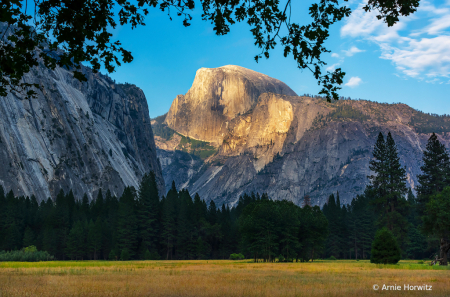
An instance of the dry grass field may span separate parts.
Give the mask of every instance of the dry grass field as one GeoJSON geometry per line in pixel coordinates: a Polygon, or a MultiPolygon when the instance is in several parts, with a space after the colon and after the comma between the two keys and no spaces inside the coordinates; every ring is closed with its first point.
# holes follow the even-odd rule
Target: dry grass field
{"type": "Polygon", "coordinates": [[[40,262],[36,263],[0,262],[0,297],[11,296],[271,296],[359,296],[450,296],[450,269],[446,267],[429,266],[425,264],[417,264],[417,261],[402,261],[396,265],[375,265],[365,261],[321,261],[305,263],[253,263],[246,260],[242,261],[218,260],[206,261],[129,261],[125,262],[91,261],[40,262]],[[415,285],[431,285],[431,291],[404,291],[404,284],[415,285]],[[381,290],[384,284],[390,286],[399,285],[401,290],[389,291],[381,290]],[[381,286],[377,291],[372,288],[374,284],[381,286]]]}

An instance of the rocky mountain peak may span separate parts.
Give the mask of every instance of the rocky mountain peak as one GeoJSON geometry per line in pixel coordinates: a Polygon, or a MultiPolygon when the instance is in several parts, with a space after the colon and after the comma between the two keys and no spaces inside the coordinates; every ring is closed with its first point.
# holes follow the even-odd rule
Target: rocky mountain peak
{"type": "Polygon", "coordinates": [[[386,134],[391,131],[397,145],[402,165],[406,167],[408,186],[415,190],[424,149],[431,132],[435,132],[446,147],[450,146],[450,116],[439,116],[420,112],[404,104],[377,103],[365,100],[341,100],[331,103],[318,96],[298,96],[282,82],[251,70],[232,65],[211,69],[203,68],[198,71],[191,89],[184,95],[178,95],[163,122],[169,126],[158,125],[157,139],[158,155],[161,161],[166,187],[174,180],[182,188],[187,188],[190,193],[199,193],[202,198],[215,201],[216,205],[224,203],[233,205],[243,193],[266,192],[272,199],[287,199],[301,205],[304,194],[308,194],[313,204],[323,205],[330,194],[339,191],[341,203],[350,203],[353,198],[362,193],[368,182],[367,176],[371,174],[369,168],[373,147],[379,132],[386,134]],[[200,144],[198,140],[210,142],[200,144]]]}
{"type": "Polygon", "coordinates": [[[246,113],[257,105],[259,96],[264,93],[272,93],[285,95],[296,96],[295,92],[282,82],[269,76],[238,66],[228,65],[216,68],[202,68],[197,71],[193,84],[189,91],[184,95],[178,95],[173,102],[171,107],[166,117],[165,122],[169,127],[184,135],[194,139],[211,142],[220,145],[227,129],[226,122],[231,120],[240,115],[246,113]]]}

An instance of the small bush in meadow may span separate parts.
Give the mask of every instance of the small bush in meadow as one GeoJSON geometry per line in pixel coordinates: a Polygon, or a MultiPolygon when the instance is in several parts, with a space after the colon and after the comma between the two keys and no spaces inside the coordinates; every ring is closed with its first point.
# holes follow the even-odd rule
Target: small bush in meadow
{"type": "Polygon", "coordinates": [[[243,260],[245,258],[243,254],[239,253],[239,254],[234,253],[230,255],[230,259],[233,260],[243,260]]]}
{"type": "Polygon", "coordinates": [[[337,260],[334,256],[330,256],[328,260],[337,260]]]}
{"type": "Polygon", "coordinates": [[[424,264],[424,261],[421,260],[420,262],[419,260],[417,264],[424,264]]]}
{"type": "Polygon", "coordinates": [[[0,261],[13,261],[28,262],[49,261],[54,260],[54,257],[45,251],[38,251],[35,246],[29,246],[21,250],[11,251],[5,252],[7,251],[0,251],[0,261]]]}
{"type": "Polygon", "coordinates": [[[278,257],[278,262],[285,262],[285,259],[283,255],[281,253],[278,257]]]}
{"type": "Polygon", "coordinates": [[[129,249],[124,248],[126,249],[123,249],[121,253],[120,260],[125,261],[129,260],[130,256],[128,250],[129,249]]]}
{"type": "Polygon", "coordinates": [[[109,254],[109,260],[116,260],[116,255],[114,251],[112,249],[109,254]]]}
{"type": "Polygon", "coordinates": [[[375,236],[375,238],[372,244],[371,257],[370,259],[371,263],[382,264],[396,264],[401,258],[401,252],[397,242],[394,236],[391,231],[386,228],[381,228],[383,229],[378,230],[375,236]]]}

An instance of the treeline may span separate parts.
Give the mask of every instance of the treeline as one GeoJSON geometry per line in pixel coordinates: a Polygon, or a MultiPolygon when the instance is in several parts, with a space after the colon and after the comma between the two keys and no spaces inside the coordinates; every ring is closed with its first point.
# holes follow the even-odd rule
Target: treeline
{"type": "Polygon", "coordinates": [[[447,265],[450,248],[449,240],[450,236],[450,159],[446,149],[433,132],[429,139],[423,157],[422,174],[418,175],[417,197],[414,196],[411,189],[406,187],[406,169],[401,166],[395,142],[390,132],[385,139],[382,133],[379,134],[373,150],[373,159],[369,162],[372,175],[368,176],[369,184],[366,188],[364,194],[358,196],[348,205],[340,205],[339,194],[330,196],[327,203],[323,206],[323,211],[329,222],[329,235],[326,242],[326,250],[325,257],[366,259],[371,258],[373,249],[372,243],[375,237],[376,231],[385,228],[384,233],[389,232],[395,240],[398,247],[391,248],[400,250],[403,258],[424,259],[436,255],[442,265],[447,265]]]}
{"type": "Polygon", "coordinates": [[[418,111],[415,115],[411,117],[410,125],[415,127],[416,131],[419,133],[439,133],[450,132],[450,116],[445,114],[441,115],[426,113],[418,111]]]}
{"type": "Polygon", "coordinates": [[[322,114],[318,114],[313,121],[312,125],[313,129],[317,129],[323,126],[323,125],[332,121],[340,121],[349,119],[361,122],[367,121],[370,117],[364,114],[360,111],[347,104],[343,104],[336,107],[336,109],[325,115],[322,114]]]}
{"type": "MultiPolygon", "coordinates": [[[[323,256],[327,258],[332,256],[338,259],[370,259],[372,245],[377,229],[383,225],[378,222],[379,216],[376,211],[374,205],[376,201],[376,194],[369,186],[363,194],[354,198],[350,204],[341,206],[339,198],[339,193],[330,195],[327,203],[323,206],[323,211],[329,223],[329,235],[326,241],[326,250],[323,256]]],[[[407,259],[427,259],[437,251],[437,242],[435,238],[428,238],[421,232],[422,222],[419,213],[417,200],[410,188],[407,197],[408,209],[406,230],[406,235],[399,244],[402,251],[402,258],[407,259]]]]}
{"type": "Polygon", "coordinates": [[[60,260],[75,259],[83,260],[90,259],[228,259],[232,253],[242,253],[248,258],[256,258],[271,261],[280,256],[292,261],[293,259],[305,261],[313,257],[323,249],[327,231],[327,221],[318,207],[306,207],[302,209],[290,202],[270,200],[266,194],[244,194],[233,208],[223,204],[219,209],[212,200],[209,205],[197,195],[192,198],[187,190],[177,191],[174,183],[164,198],[159,198],[154,174],[152,172],[143,176],[138,191],[131,187],[126,187],[122,195],[117,198],[108,191],[104,194],[100,189],[96,198],[90,202],[86,194],[80,199],[76,199],[71,191],[65,193],[61,189],[54,200],[50,199],[38,203],[35,197],[15,197],[12,190],[6,194],[0,185],[0,250],[12,251],[34,246],[60,260]]]}

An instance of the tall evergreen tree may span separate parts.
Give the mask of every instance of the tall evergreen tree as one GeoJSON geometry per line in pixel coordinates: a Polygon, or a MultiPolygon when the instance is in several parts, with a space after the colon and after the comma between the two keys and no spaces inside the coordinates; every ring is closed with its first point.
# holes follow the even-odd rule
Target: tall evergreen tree
{"type": "Polygon", "coordinates": [[[406,241],[408,224],[405,217],[407,210],[407,202],[404,196],[407,192],[406,183],[406,173],[405,168],[401,167],[400,160],[398,156],[398,151],[391,133],[389,132],[385,143],[382,133],[380,132],[373,152],[374,160],[370,160],[370,168],[376,175],[369,176],[371,186],[376,192],[375,198],[372,202],[376,207],[379,213],[379,218],[378,225],[385,226],[396,236],[398,242],[403,243],[406,241]]]}
{"type": "Polygon", "coordinates": [[[443,191],[431,196],[429,201],[426,205],[426,209],[424,218],[424,224],[423,228],[426,234],[439,238],[440,246],[440,265],[448,265],[448,254],[450,250],[450,244],[449,240],[450,236],[450,186],[443,188],[443,191]]]}
{"type": "Polygon", "coordinates": [[[93,255],[93,260],[97,260],[101,250],[102,244],[102,221],[100,217],[95,221],[95,223],[91,220],[88,226],[87,240],[87,244],[89,253],[93,255]]]}
{"type": "Polygon", "coordinates": [[[328,199],[327,208],[326,206],[325,214],[328,220],[328,226],[329,230],[328,235],[326,246],[327,255],[332,256],[336,258],[340,258],[341,248],[341,240],[340,236],[341,226],[341,217],[340,219],[341,212],[340,205],[337,205],[334,194],[331,194],[328,199]]]}
{"type": "Polygon", "coordinates": [[[86,252],[87,243],[86,242],[86,233],[84,225],[82,221],[77,221],[69,232],[67,244],[65,249],[65,253],[72,259],[79,259],[83,260],[85,256],[86,252]]]}
{"type": "Polygon", "coordinates": [[[117,231],[117,239],[118,247],[121,252],[126,249],[130,257],[133,258],[136,254],[137,250],[138,238],[138,229],[137,231],[138,221],[135,206],[136,191],[133,186],[125,187],[123,194],[120,198],[118,208],[117,231]]]}
{"type": "Polygon", "coordinates": [[[426,148],[423,152],[423,164],[421,167],[422,174],[418,175],[419,184],[417,187],[418,211],[422,216],[424,214],[425,208],[429,200],[431,195],[436,194],[442,191],[444,187],[450,184],[450,159],[447,151],[444,145],[438,140],[437,136],[433,133],[428,140],[426,148]]]}
{"type": "Polygon", "coordinates": [[[67,197],[62,188],[57,195],[55,201],[54,221],[52,222],[53,228],[54,236],[56,236],[55,240],[56,246],[53,255],[59,258],[64,258],[64,252],[66,244],[68,234],[70,230],[70,209],[67,197]]]}
{"type": "Polygon", "coordinates": [[[163,202],[162,209],[162,243],[165,248],[166,256],[166,260],[172,259],[173,255],[174,242],[176,238],[176,206],[178,195],[174,180],[172,186],[163,202]]]}
{"type": "Polygon", "coordinates": [[[138,193],[139,209],[138,207],[139,229],[141,241],[141,250],[144,252],[148,250],[155,258],[157,253],[157,244],[158,240],[157,236],[159,231],[158,217],[159,213],[159,195],[154,172],[152,170],[149,174],[145,174],[142,179],[139,188],[138,193]]]}

